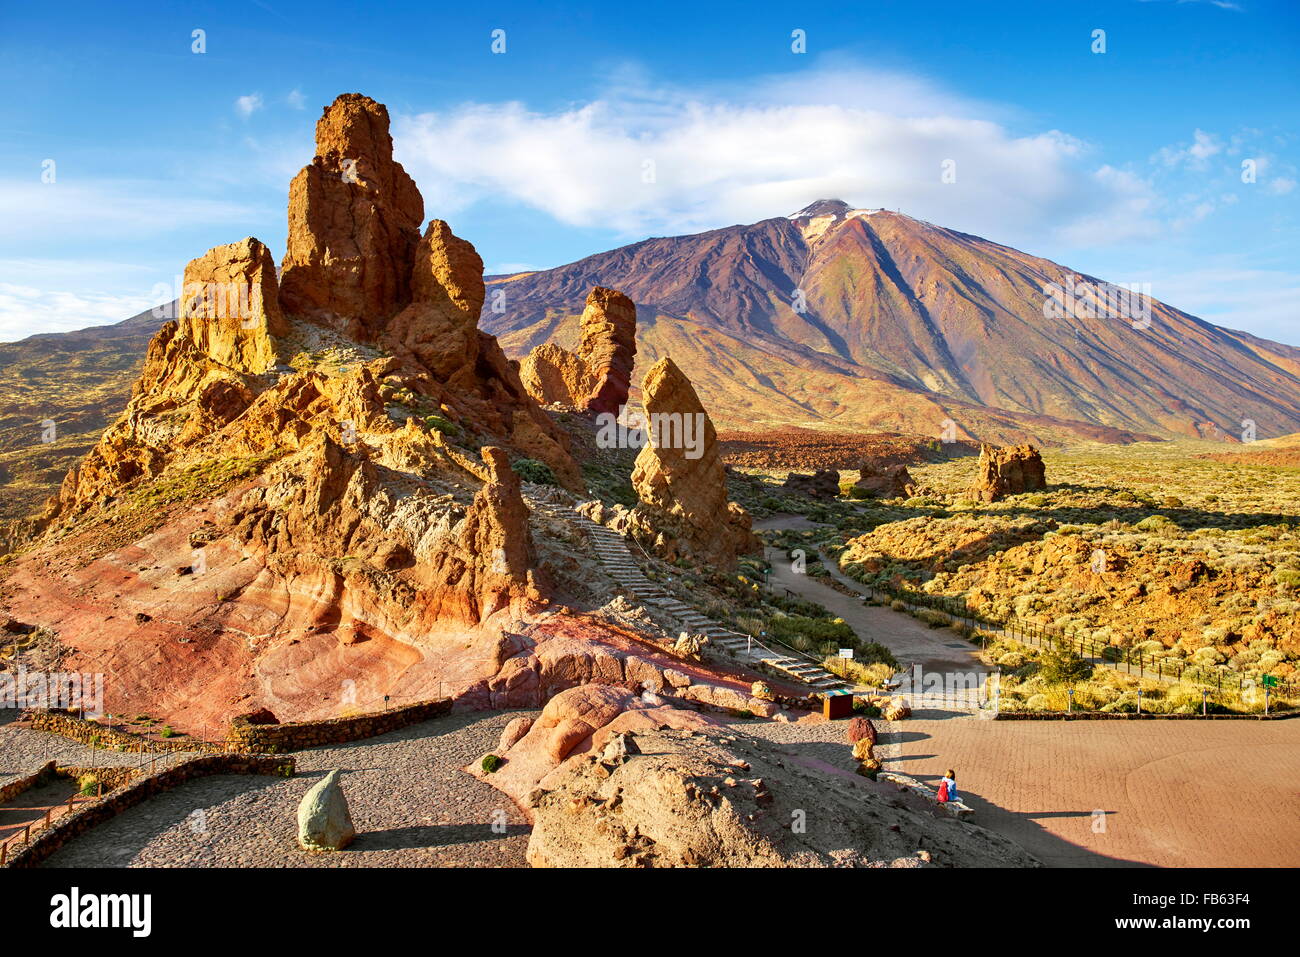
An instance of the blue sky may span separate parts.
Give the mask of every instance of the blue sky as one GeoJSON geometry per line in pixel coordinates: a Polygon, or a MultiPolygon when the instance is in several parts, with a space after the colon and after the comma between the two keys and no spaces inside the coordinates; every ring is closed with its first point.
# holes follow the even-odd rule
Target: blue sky
{"type": "Polygon", "coordinates": [[[1213,321],[1300,345],[1300,123],[1300,6],[1291,1],[1132,0],[981,3],[877,0],[851,5],[653,3],[619,7],[520,4],[134,3],[129,13],[100,4],[0,5],[0,79],[8,93],[0,110],[0,340],[114,321],[150,306],[192,256],[250,234],[283,251],[287,182],[310,159],[313,124],[339,92],[361,91],[389,105],[398,153],[426,197],[426,210],[475,243],[491,272],[553,266],[651,235],[670,235],[787,214],[816,198],[837,196],[857,205],[889,207],[1023,249],[1115,282],[1151,282],[1153,296],[1213,321]],[[191,52],[195,29],[205,30],[206,53],[191,52]],[[491,52],[495,29],[505,30],[505,53],[491,52]],[[805,33],[806,53],[793,51],[795,30],[805,33]],[[1246,160],[1255,163],[1255,182],[1241,181],[1246,160]],[[945,160],[951,160],[956,182],[942,182],[945,160]]]}

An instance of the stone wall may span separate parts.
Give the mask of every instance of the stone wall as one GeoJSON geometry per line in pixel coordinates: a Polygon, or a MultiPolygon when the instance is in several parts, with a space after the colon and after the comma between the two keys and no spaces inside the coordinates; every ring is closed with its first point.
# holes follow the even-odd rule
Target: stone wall
{"type": "Polygon", "coordinates": [[[251,724],[241,718],[232,720],[225,742],[216,743],[185,737],[161,740],[139,736],[61,711],[34,710],[25,715],[33,729],[56,734],[86,744],[96,741],[98,746],[139,753],[184,751],[211,754],[241,753],[248,754],[289,752],[322,745],[350,742],[382,734],[450,713],[453,699],[443,698],[396,707],[383,711],[315,721],[274,724],[251,724]]]}
{"type": "Polygon", "coordinates": [[[281,753],[330,744],[350,742],[390,732],[449,713],[453,703],[449,697],[402,706],[385,711],[311,722],[292,722],[277,724],[251,724],[238,717],[232,722],[226,744],[229,749],[245,753],[281,753]]]}
{"type": "Polygon", "coordinates": [[[32,729],[55,734],[89,745],[94,740],[98,746],[129,752],[157,752],[190,751],[210,753],[219,753],[226,750],[223,746],[186,737],[158,740],[150,739],[103,725],[67,712],[52,710],[32,710],[24,714],[32,729]]]}
{"type": "Polygon", "coordinates": [[[28,845],[10,857],[5,866],[14,868],[35,867],[71,840],[122,812],[158,794],[195,778],[220,774],[253,774],[291,776],[296,768],[293,758],[256,755],[214,754],[194,757],[121,787],[61,818],[49,828],[39,832],[28,845]]]}
{"type": "Polygon", "coordinates": [[[0,804],[10,801],[27,791],[48,782],[56,773],[55,762],[50,760],[44,767],[32,774],[14,779],[0,786],[0,804]]]}

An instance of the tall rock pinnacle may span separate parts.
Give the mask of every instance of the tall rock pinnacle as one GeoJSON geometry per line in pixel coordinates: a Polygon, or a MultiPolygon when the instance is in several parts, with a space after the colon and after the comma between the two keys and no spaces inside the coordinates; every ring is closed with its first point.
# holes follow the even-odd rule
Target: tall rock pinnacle
{"type": "Polygon", "coordinates": [[[316,127],[316,156],[291,182],[288,215],[288,243],[281,278],[280,301],[286,314],[308,318],[364,341],[374,341],[387,320],[411,301],[411,276],[424,214],[423,201],[413,180],[393,158],[388,113],[385,106],[361,94],[342,94],[326,109],[316,127]]]}

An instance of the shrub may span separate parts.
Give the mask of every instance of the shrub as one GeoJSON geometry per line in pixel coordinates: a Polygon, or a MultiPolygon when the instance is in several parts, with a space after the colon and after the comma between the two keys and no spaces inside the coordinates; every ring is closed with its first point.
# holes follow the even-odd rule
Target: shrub
{"type": "Polygon", "coordinates": [[[1300,589],[1300,570],[1287,568],[1279,568],[1274,571],[1274,579],[1280,585],[1287,588],[1295,590],[1300,589]]]}
{"type": "Polygon", "coordinates": [[[514,470],[522,480],[536,484],[555,486],[559,484],[554,472],[549,465],[533,459],[524,458],[516,461],[513,466],[514,470]]]}
{"type": "Polygon", "coordinates": [[[1040,658],[1039,674],[1045,683],[1052,684],[1068,683],[1086,680],[1093,673],[1093,666],[1067,647],[1058,645],[1043,652],[1040,658]]]}
{"type": "Polygon", "coordinates": [[[493,773],[501,767],[503,760],[495,754],[490,753],[483,756],[481,763],[481,767],[484,772],[489,774],[493,773]]]}
{"type": "Polygon", "coordinates": [[[424,424],[429,430],[436,431],[448,436],[455,438],[461,436],[461,430],[459,426],[444,417],[437,415],[427,415],[424,420],[424,424]]]}
{"type": "Polygon", "coordinates": [[[1114,645],[1108,645],[1102,649],[1101,654],[1102,659],[1109,662],[1121,662],[1124,658],[1124,650],[1118,646],[1114,645]]]}

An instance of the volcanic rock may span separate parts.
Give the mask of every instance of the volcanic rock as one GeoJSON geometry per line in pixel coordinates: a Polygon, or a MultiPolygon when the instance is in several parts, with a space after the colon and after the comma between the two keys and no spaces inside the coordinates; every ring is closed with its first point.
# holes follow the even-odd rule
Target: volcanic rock
{"type": "Polygon", "coordinates": [[[520,378],[528,392],[543,404],[559,404],[600,414],[617,415],[627,400],[636,349],[636,308],[630,299],[616,290],[596,286],[589,295],[580,322],[580,344],[576,354],[552,343],[542,343],[520,362],[520,378]]]}
{"type": "Polygon", "coordinates": [[[625,753],[611,765],[596,751],[569,759],[545,779],[529,799],[534,823],[526,858],[533,867],[867,867],[920,866],[915,851],[917,834],[922,836],[935,864],[950,866],[1037,866],[1036,861],[1007,839],[972,825],[958,831],[934,821],[924,810],[901,806],[885,788],[859,778],[808,771],[748,736],[717,728],[624,730],[625,753]]]}
{"type": "Polygon", "coordinates": [[[904,465],[899,464],[880,467],[865,462],[860,469],[860,476],[854,487],[859,493],[878,498],[897,498],[909,495],[916,485],[904,465]]]}
{"type": "Polygon", "coordinates": [[[643,399],[648,421],[648,441],[637,457],[631,481],[641,503],[636,510],[640,534],[653,536],[655,547],[663,553],[690,556],[725,570],[735,567],[737,555],[756,552],[760,546],[751,529],[751,518],[740,505],[728,501],[725,470],[718,452],[715,429],[690,382],[668,357],[648,369],[643,381],[643,399]]]}
{"type": "Polygon", "coordinates": [[[339,96],[324,112],[316,127],[316,155],[290,185],[288,246],[282,265],[280,300],[285,313],[314,320],[360,340],[374,342],[389,318],[411,301],[411,280],[424,212],[423,201],[413,180],[393,157],[387,108],[368,97],[352,93],[339,96]]]}
{"type": "Polygon", "coordinates": [[[343,849],[353,841],[356,833],[347,802],[339,783],[341,770],[335,769],[308,791],[300,803],[298,811],[298,843],[305,851],[330,851],[343,849]]]}
{"type": "Polygon", "coordinates": [[[1008,494],[1019,494],[1046,488],[1044,463],[1038,450],[1030,445],[999,448],[983,443],[980,451],[977,480],[970,492],[975,499],[990,502],[996,501],[1008,494]]]}
{"type": "Polygon", "coordinates": [[[278,340],[288,332],[279,304],[275,264],[269,249],[257,239],[250,237],[240,242],[216,247],[187,265],[184,274],[184,291],[180,301],[179,334],[194,343],[198,350],[214,360],[241,372],[263,373],[287,357],[280,355],[278,340]]]}
{"type": "Polygon", "coordinates": [[[833,469],[819,469],[811,475],[805,475],[791,472],[781,487],[787,490],[815,498],[829,499],[839,497],[839,472],[833,469]]]}
{"type": "Polygon", "coordinates": [[[446,381],[462,370],[472,370],[478,358],[479,346],[477,323],[485,295],[482,260],[469,242],[455,236],[449,226],[441,220],[431,220],[418,245],[411,280],[413,301],[393,319],[384,333],[384,340],[397,348],[411,352],[439,381],[446,381]]]}

